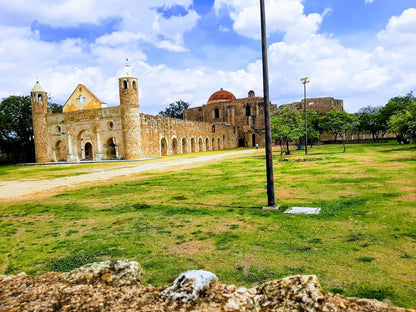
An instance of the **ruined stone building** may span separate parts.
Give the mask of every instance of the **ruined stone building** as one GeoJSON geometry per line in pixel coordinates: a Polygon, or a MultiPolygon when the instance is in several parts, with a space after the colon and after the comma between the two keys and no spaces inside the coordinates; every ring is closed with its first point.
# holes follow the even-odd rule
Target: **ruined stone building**
{"type": "MultiPolygon", "coordinates": [[[[84,85],[78,85],[66,102],[61,113],[52,113],[47,107],[47,94],[37,82],[31,92],[32,109],[35,144],[36,162],[40,163],[64,161],[73,162],[88,160],[137,159],[151,157],[242,147],[264,146],[264,106],[262,97],[256,97],[254,91],[249,91],[246,98],[237,99],[233,94],[222,89],[211,95],[207,104],[184,111],[184,119],[178,119],[140,114],[139,109],[138,81],[127,63],[119,78],[119,88],[120,106],[109,107],[84,85]]],[[[331,98],[307,99],[308,108],[324,113],[332,106],[342,109],[342,101],[331,98]]],[[[303,102],[288,104],[296,106],[300,110],[303,106],[303,102]]],[[[276,105],[271,104],[271,114],[277,109],[276,105]]]]}
{"type": "MultiPolygon", "coordinates": [[[[343,100],[337,99],[332,98],[334,97],[322,97],[318,98],[307,98],[306,101],[307,106],[307,110],[315,111],[320,114],[324,114],[329,112],[331,109],[331,107],[335,107],[337,111],[343,111],[343,100]]],[[[301,101],[292,103],[284,105],[285,106],[292,106],[299,110],[303,110],[304,108],[304,100],[301,101]]]]}
{"type": "MultiPolygon", "coordinates": [[[[185,110],[184,115],[184,119],[189,120],[203,122],[207,122],[214,125],[233,125],[237,135],[239,147],[253,147],[257,144],[264,145],[264,131],[265,127],[264,112],[264,101],[262,97],[256,97],[255,92],[251,90],[246,98],[238,99],[231,93],[222,89],[211,95],[206,105],[185,110]]],[[[276,105],[271,104],[271,114],[276,110],[276,105]]]]}
{"type": "Polygon", "coordinates": [[[143,114],[139,113],[138,82],[127,63],[119,79],[120,106],[108,107],[84,85],[78,85],[65,104],[62,113],[52,113],[47,107],[47,94],[37,82],[31,92],[36,160],[39,163],[63,161],[74,162],[85,160],[137,159],[141,158],[234,148],[240,146],[254,146],[263,142],[264,115],[262,99],[255,96],[251,90],[247,98],[238,100],[229,92],[221,90],[213,94],[206,105],[185,111],[185,120],[143,114]]]}

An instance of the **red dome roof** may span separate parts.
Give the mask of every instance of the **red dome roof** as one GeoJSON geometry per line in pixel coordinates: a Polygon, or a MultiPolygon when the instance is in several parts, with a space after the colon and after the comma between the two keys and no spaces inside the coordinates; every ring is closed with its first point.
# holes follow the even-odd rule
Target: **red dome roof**
{"type": "Polygon", "coordinates": [[[231,92],[221,89],[210,96],[210,97],[207,104],[215,103],[230,100],[235,100],[236,98],[231,92]]]}

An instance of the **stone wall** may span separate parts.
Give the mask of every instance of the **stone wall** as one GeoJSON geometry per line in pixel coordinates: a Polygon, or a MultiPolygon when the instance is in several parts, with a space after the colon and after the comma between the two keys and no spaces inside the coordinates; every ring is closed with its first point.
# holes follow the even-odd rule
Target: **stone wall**
{"type": "Polygon", "coordinates": [[[179,154],[238,147],[238,132],[234,126],[223,123],[212,123],[200,122],[139,114],[137,106],[120,106],[106,108],[74,111],[57,114],[48,114],[45,119],[45,127],[44,136],[46,144],[43,153],[44,157],[41,162],[124,159],[134,159],[179,154]],[[125,153],[129,148],[137,154],[125,153]],[[128,135],[126,142],[126,131],[128,135]]]}
{"type": "MultiPolygon", "coordinates": [[[[315,111],[321,114],[324,114],[329,112],[332,106],[336,108],[339,111],[343,111],[343,100],[337,99],[335,99],[331,97],[322,97],[320,98],[307,98],[306,100],[307,106],[307,110],[315,111]]],[[[281,106],[287,106],[285,105],[293,106],[300,110],[305,108],[304,107],[304,100],[301,100],[301,101],[283,105],[281,106]]]]}

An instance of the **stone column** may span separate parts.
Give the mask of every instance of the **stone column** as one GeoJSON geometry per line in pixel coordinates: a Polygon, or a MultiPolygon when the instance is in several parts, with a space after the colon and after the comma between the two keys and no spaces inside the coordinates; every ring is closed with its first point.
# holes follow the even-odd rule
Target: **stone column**
{"type": "Polygon", "coordinates": [[[68,145],[67,160],[68,162],[72,162],[75,161],[74,159],[72,148],[72,138],[69,132],[70,131],[68,128],[67,137],[68,145]]]}
{"type": "Polygon", "coordinates": [[[98,125],[96,129],[97,144],[97,148],[96,159],[97,161],[101,161],[102,159],[101,143],[100,136],[100,129],[98,125]]]}

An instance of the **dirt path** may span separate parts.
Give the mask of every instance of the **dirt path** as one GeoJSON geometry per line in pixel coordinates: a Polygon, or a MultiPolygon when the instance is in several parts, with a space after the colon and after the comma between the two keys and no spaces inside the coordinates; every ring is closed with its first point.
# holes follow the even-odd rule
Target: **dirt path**
{"type": "Polygon", "coordinates": [[[0,181],[0,201],[12,201],[26,199],[46,197],[50,196],[68,189],[74,189],[86,186],[91,183],[104,181],[120,177],[127,177],[134,174],[158,170],[171,170],[202,166],[223,159],[250,155],[259,153],[258,150],[238,150],[210,155],[204,155],[198,156],[197,153],[195,157],[173,158],[169,159],[163,158],[143,162],[139,162],[135,165],[126,167],[125,163],[122,164],[123,168],[111,169],[104,171],[96,172],[75,176],[71,176],[45,180],[27,180],[21,181],[17,180],[11,181],[0,181]]]}

